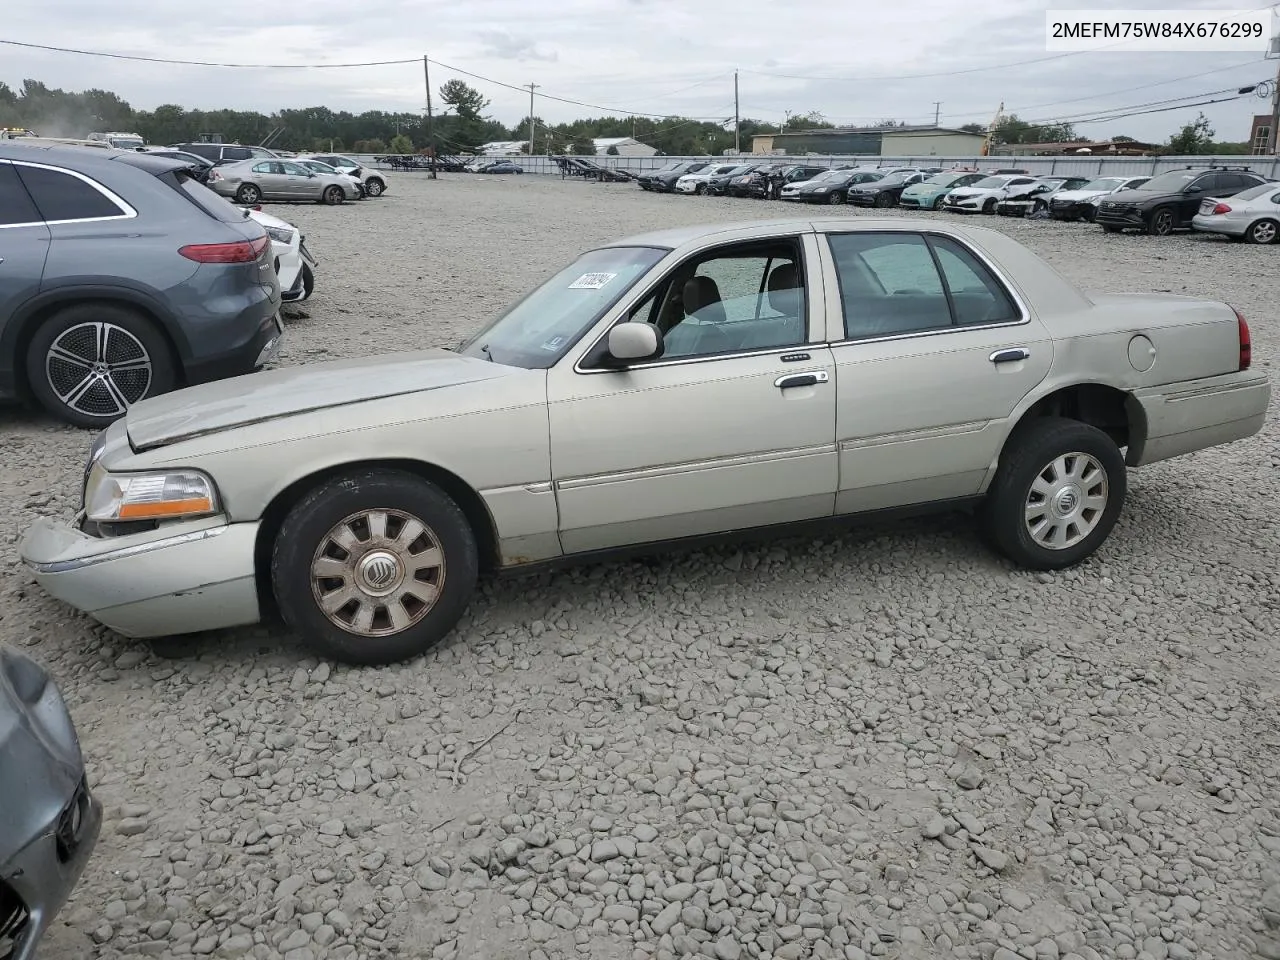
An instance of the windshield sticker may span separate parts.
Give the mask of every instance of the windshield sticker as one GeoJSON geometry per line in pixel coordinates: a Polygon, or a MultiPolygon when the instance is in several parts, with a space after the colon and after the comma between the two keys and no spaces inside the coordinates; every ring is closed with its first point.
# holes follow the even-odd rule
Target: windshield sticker
{"type": "Polygon", "coordinates": [[[569,289],[582,289],[599,290],[618,275],[615,273],[610,273],[598,272],[596,273],[588,273],[581,276],[575,281],[569,285],[569,289]]]}
{"type": "Polygon", "coordinates": [[[563,336],[556,336],[541,344],[540,349],[551,352],[559,349],[567,339],[563,336]]]}

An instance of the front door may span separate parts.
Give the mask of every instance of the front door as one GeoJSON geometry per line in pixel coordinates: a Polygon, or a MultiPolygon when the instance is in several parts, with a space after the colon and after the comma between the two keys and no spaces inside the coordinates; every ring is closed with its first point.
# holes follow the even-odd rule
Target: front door
{"type": "Polygon", "coordinates": [[[622,318],[654,323],[665,336],[664,355],[617,371],[600,364],[603,336],[551,369],[548,383],[551,454],[563,550],[573,553],[833,515],[836,482],[834,365],[824,340],[824,299],[814,237],[810,235],[726,245],[695,254],[675,267],[622,318]]]}
{"type": "Polygon", "coordinates": [[[839,283],[845,339],[833,345],[837,386],[836,424],[840,466],[837,512],[856,512],[977,495],[1006,433],[1007,421],[1024,397],[1049,373],[1053,341],[1042,325],[973,250],[946,235],[889,231],[828,234],[829,251],[839,283]]]}

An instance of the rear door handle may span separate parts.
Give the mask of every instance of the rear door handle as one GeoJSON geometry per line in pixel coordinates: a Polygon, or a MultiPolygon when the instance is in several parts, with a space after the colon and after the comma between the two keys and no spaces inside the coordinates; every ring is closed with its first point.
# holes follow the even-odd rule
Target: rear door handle
{"type": "Polygon", "coordinates": [[[775,387],[782,389],[815,385],[819,383],[826,383],[829,379],[828,372],[820,370],[802,373],[789,374],[778,377],[774,382],[775,387]]]}
{"type": "Polygon", "coordinates": [[[989,359],[993,363],[998,364],[1025,360],[1030,358],[1031,354],[1029,350],[1025,348],[1014,348],[997,351],[991,354],[989,359]]]}

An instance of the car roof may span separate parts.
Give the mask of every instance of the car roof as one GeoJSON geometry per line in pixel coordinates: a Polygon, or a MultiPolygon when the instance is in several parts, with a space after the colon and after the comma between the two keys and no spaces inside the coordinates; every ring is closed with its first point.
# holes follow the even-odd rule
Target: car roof
{"type": "Polygon", "coordinates": [[[803,233],[839,231],[924,231],[964,236],[986,235],[998,232],[984,227],[971,227],[963,224],[903,217],[889,218],[843,218],[838,220],[792,217],[753,221],[737,221],[676,227],[634,235],[604,244],[599,249],[630,246],[646,246],[673,250],[709,238],[720,237],[726,241],[759,239],[803,233]]]}
{"type": "Polygon", "coordinates": [[[155,176],[174,170],[187,168],[189,164],[182,160],[129,150],[106,149],[95,147],[80,147],[68,145],[23,145],[18,141],[0,142],[0,159],[23,160],[66,167],[81,172],[106,172],[114,162],[139,168],[155,176]]]}

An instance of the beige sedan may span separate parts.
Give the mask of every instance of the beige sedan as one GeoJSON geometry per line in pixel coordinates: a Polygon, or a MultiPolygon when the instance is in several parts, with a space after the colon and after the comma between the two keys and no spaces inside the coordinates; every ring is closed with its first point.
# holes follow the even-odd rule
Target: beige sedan
{"type": "Polygon", "coordinates": [[[419,655],[452,631],[485,571],[530,569],[572,558],[696,541],[755,527],[778,533],[884,510],[974,507],[993,546],[1022,567],[1043,570],[1072,566],[1100,549],[1115,524],[1126,495],[1126,469],[1248,437],[1262,427],[1270,396],[1269,379],[1252,369],[1245,318],[1223,302],[1161,295],[1086,295],[1014,240],[991,230],[912,220],[799,220],[676,229],[624,240],[585,253],[460,347],[281,369],[195,387],[142,402],[96,439],[86,468],[82,511],[73,523],[38,521],[22,541],[21,555],[46,590],[127,636],[152,637],[251,623],[273,609],[321,654],[354,663],[384,663],[419,655]]]}

